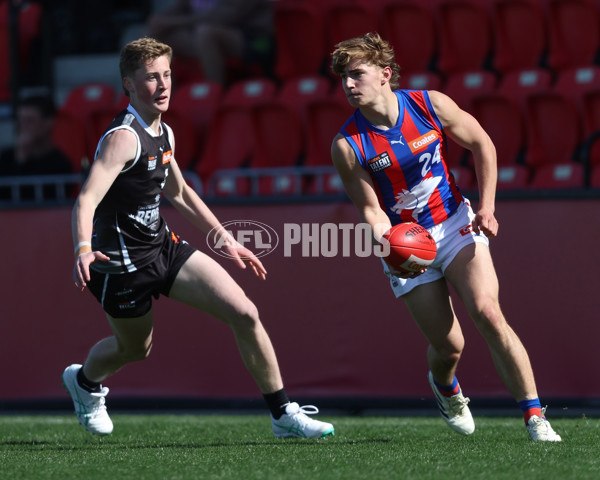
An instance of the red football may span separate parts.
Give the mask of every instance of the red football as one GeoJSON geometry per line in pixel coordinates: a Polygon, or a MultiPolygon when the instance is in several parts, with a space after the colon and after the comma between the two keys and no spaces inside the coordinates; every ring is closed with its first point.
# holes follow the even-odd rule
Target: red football
{"type": "Polygon", "coordinates": [[[417,272],[428,266],[434,261],[437,251],[435,240],[425,228],[416,223],[401,223],[392,227],[384,237],[390,242],[390,254],[384,258],[388,264],[400,271],[417,272]]]}

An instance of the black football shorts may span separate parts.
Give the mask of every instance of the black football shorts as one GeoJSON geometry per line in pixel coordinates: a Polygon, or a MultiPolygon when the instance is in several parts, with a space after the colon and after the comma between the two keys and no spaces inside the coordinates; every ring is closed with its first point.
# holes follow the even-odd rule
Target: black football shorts
{"type": "Polygon", "coordinates": [[[87,286],[91,292],[101,304],[105,312],[113,318],[132,318],[144,315],[152,308],[152,297],[158,298],[160,294],[168,296],[179,270],[196,249],[187,243],[178,239],[169,238],[165,243],[159,255],[154,262],[131,273],[114,274],[100,273],[90,269],[91,279],[87,286]]]}

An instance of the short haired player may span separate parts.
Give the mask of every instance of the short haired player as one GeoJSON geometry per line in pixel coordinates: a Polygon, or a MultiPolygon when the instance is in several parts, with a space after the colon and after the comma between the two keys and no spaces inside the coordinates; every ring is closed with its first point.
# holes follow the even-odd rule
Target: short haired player
{"type": "Polygon", "coordinates": [[[120,67],[123,86],[131,104],[118,114],[99,141],[95,159],[73,209],[72,230],[75,252],[74,283],[80,289],[88,287],[105,310],[113,335],[94,344],[83,366],[75,363],[64,370],[63,381],[73,400],[78,419],[85,428],[96,434],[110,434],[114,426],[106,411],[105,398],[109,390],[100,383],[128,363],[147,358],[152,346],[153,325],[152,298],[161,294],[211,314],[231,327],[242,358],[269,406],[274,434],[279,437],[319,438],[333,433],[333,425],[306,417],[308,413],[317,413],[316,407],[305,408],[289,401],[285,392],[274,350],[254,305],[222,266],[181,239],[171,231],[159,212],[162,193],[187,220],[204,232],[218,231],[228,253],[240,268],[249,266],[257,277],[265,280],[266,270],[253,253],[236,242],[221,225],[213,213],[185,181],[176,161],[175,141],[172,129],[160,119],[167,110],[171,94],[171,47],[148,37],[127,43],[121,51],[120,67]]]}
{"type": "Polygon", "coordinates": [[[427,357],[429,367],[428,378],[443,417],[453,430],[465,435],[471,434],[475,427],[468,405],[455,375],[465,341],[450,301],[448,283],[455,288],[489,347],[498,374],[523,411],[526,427],[532,439],[542,441],[562,441],[544,417],[527,352],[501,311],[498,298],[498,282],[488,246],[489,240],[497,235],[498,223],[495,217],[496,155],[493,143],[474,117],[459,108],[451,98],[437,91],[401,90],[398,85],[399,71],[391,46],[375,32],[338,43],[332,55],[332,70],[339,76],[348,101],[356,110],[339,131],[332,143],[332,159],[348,194],[363,220],[372,226],[377,241],[393,225],[403,222],[417,222],[428,230],[436,241],[438,251],[434,264],[416,274],[404,274],[383,263],[396,297],[402,297],[410,313],[429,342],[427,357]],[[470,150],[474,160],[480,197],[476,212],[457,187],[445,161],[448,138],[470,150]]]}

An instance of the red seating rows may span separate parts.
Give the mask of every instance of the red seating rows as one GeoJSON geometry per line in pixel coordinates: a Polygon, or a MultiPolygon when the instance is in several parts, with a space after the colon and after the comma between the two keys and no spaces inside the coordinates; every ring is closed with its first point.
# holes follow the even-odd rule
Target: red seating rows
{"type": "MultiPolygon", "coordinates": [[[[331,166],[329,149],[333,137],[352,112],[340,88],[324,76],[312,76],[292,79],[279,87],[270,79],[259,78],[240,81],[227,90],[219,85],[201,82],[183,85],[174,90],[169,111],[163,118],[175,130],[177,141],[176,156],[182,168],[196,171],[206,182],[207,189],[216,192],[218,185],[208,185],[215,172],[227,169],[331,166]]],[[[499,188],[549,188],[548,181],[536,180],[537,171],[545,168],[556,177],[556,186],[583,186],[584,171],[576,156],[583,141],[600,131],[600,66],[567,70],[552,83],[542,70],[523,71],[499,80],[486,71],[458,74],[440,87],[464,109],[473,114],[491,137],[496,147],[499,170],[499,188]]],[[[62,107],[57,121],[56,138],[69,154],[77,159],[76,170],[81,169],[81,158],[92,158],[98,140],[113,116],[126,105],[127,98],[106,85],[90,84],[73,90],[62,107]]],[[[451,142],[447,159],[449,165],[461,179],[458,184],[467,189],[473,188],[473,164],[467,151],[451,142]]],[[[600,140],[589,152],[591,166],[600,165],[600,140]]],[[[261,180],[262,184],[280,182],[291,185],[290,172],[285,172],[284,179],[261,180]]]]}
{"type": "MultiPolygon", "coordinates": [[[[594,65],[590,50],[579,45],[584,39],[575,35],[566,40],[568,17],[589,26],[598,20],[598,5],[590,0],[431,0],[427,2],[376,0],[281,0],[275,3],[278,34],[278,61],[276,70],[280,83],[261,77],[238,82],[227,88],[201,81],[178,85],[173,92],[170,109],[163,119],[176,131],[178,161],[183,168],[198,172],[210,193],[217,195],[251,191],[297,193],[298,179],[294,177],[294,168],[331,168],[329,151],[334,135],[351,113],[338,82],[323,68],[327,63],[326,53],[338,40],[376,28],[395,45],[402,69],[401,88],[442,90],[478,119],[493,140],[498,154],[499,176],[498,188],[549,188],[583,186],[586,172],[577,156],[583,143],[600,130],[600,67],[594,65]],[[279,168],[263,178],[247,167],[262,169],[279,168]],[[578,49],[577,55],[563,53],[570,48],[578,49]],[[252,178],[240,177],[240,171],[247,171],[252,178]],[[554,11],[561,12],[561,19],[553,19],[554,11]]],[[[87,135],[86,155],[91,158],[96,142],[110,119],[124,104],[122,95],[113,91],[113,103],[102,100],[104,110],[86,115],[81,124],[94,133],[87,135]]],[[[451,143],[447,160],[463,189],[475,188],[473,166],[467,151],[451,143]]],[[[588,146],[593,179],[600,176],[600,140],[588,146]]],[[[72,94],[91,105],[95,94],[102,98],[102,88],[94,84],[72,94]]],[[[324,183],[339,191],[340,186],[334,177],[315,176],[318,192],[324,183]]],[[[75,112],[84,113],[88,107],[76,107],[75,112]]]]}
{"type": "Polygon", "coordinates": [[[405,74],[433,70],[445,76],[460,72],[490,68],[501,73],[543,66],[555,71],[592,64],[600,47],[600,5],[593,0],[428,0],[279,0],[275,5],[278,51],[276,72],[281,79],[302,75],[329,73],[325,67],[329,61],[329,55],[338,41],[372,31],[378,31],[395,47],[397,60],[405,74]]]}

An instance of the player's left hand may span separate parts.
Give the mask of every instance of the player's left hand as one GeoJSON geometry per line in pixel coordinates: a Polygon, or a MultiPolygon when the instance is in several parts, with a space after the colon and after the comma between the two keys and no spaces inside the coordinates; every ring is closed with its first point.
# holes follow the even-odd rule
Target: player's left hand
{"type": "Polygon", "coordinates": [[[476,212],[475,218],[472,223],[473,229],[476,233],[483,233],[486,237],[491,238],[496,237],[498,232],[499,225],[492,211],[487,209],[481,209],[476,212]]]}
{"type": "Polygon", "coordinates": [[[251,267],[255,275],[265,281],[267,272],[261,261],[257,258],[253,252],[236,241],[234,245],[228,244],[224,247],[227,251],[228,254],[241,269],[246,269],[248,264],[251,267]]]}

